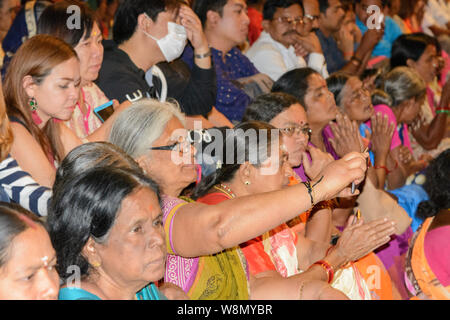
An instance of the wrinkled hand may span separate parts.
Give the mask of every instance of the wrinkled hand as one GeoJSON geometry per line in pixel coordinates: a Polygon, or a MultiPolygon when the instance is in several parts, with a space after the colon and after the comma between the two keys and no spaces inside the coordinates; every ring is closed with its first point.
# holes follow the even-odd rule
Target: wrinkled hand
{"type": "Polygon", "coordinates": [[[399,147],[399,151],[398,158],[402,164],[406,165],[412,162],[413,160],[412,155],[409,149],[405,146],[402,145],[399,147]]]}
{"type": "Polygon", "coordinates": [[[313,181],[327,165],[334,161],[334,158],[328,153],[322,151],[318,148],[308,145],[306,149],[311,157],[311,162],[309,159],[306,152],[303,153],[302,158],[302,162],[304,170],[307,176],[313,181]]]}
{"type": "Polygon", "coordinates": [[[383,157],[387,157],[390,150],[391,142],[393,134],[395,129],[394,124],[389,122],[387,115],[383,115],[380,113],[376,113],[378,114],[372,116],[371,120],[372,128],[372,133],[371,137],[372,149],[374,153],[378,156],[383,157]]]}
{"type": "Polygon", "coordinates": [[[360,135],[358,126],[356,122],[351,120],[345,115],[338,114],[336,117],[336,123],[332,122],[330,126],[334,136],[335,137],[329,140],[337,154],[341,157],[346,154],[352,152],[363,152],[363,144],[362,139],[360,135]]]}
{"type": "Polygon", "coordinates": [[[185,292],[179,287],[176,285],[169,282],[164,282],[158,289],[170,300],[189,300],[189,298],[185,292]]]}
{"type": "Polygon", "coordinates": [[[200,20],[190,7],[185,5],[180,6],[179,14],[180,22],[185,28],[188,40],[190,41],[194,49],[199,50],[205,51],[209,50],[208,43],[207,39],[203,31],[202,25],[200,20]]]}
{"type": "Polygon", "coordinates": [[[365,224],[363,220],[361,219],[353,225],[353,220],[357,217],[351,216],[348,221],[348,224],[342,233],[336,245],[335,249],[347,262],[356,261],[363,257],[374,250],[390,241],[390,236],[395,233],[395,222],[385,219],[387,218],[372,221],[372,222],[365,224]]]}
{"type": "Polygon", "coordinates": [[[355,194],[351,194],[351,190],[348,186],[353,182],[357,185],[361,183],[365,178],[365,174],[367,169],[367,159],[369,155],[367,152],[363,154],[362,153],[352,152],[339,159],[329,163],[313,181],[311,181],[311,185],[315,185],[313,189],[314,191],[314,195],[315,203],[326,200],[329,200],[338,197],[351,197],[359,194],[359,190],[355,190],[355,194]]]}

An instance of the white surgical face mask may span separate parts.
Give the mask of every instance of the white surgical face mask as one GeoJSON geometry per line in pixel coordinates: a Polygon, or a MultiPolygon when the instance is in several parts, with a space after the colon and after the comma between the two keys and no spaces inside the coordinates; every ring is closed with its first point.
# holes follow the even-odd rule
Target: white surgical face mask
{"type": "Polygon", "coordinates": [[[164,37],[160,39],[157,39],[149,34],[147,32],[143,31],[147,36],[156,41],[167,62],[170,62],[180,57],[184,49],[187,42],[187,37],[186,32],[184,27],[172,22],[168,22],[168,34],[164,37]]]}

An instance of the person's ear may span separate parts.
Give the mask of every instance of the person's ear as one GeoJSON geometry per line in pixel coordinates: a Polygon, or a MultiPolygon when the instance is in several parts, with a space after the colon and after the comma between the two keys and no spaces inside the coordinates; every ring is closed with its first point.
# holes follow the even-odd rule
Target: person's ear
{"type": "Polygon", "coordinates": [[[154,21],[148,17],[145,13],[143,13],[138,16],[137,23],[138,29],[144,30],[144,31],[148,33],[149,30],[153,27],[154,23],[154,21]]]}
{"type": "Polygon", "coordinates": [[[93,237],[89,237],[89,238],[82,250],[82,254],[89,263],[89,264],[95,268],[100,266],[102,262],[101,259],[100,255],[98,254],[96,246],[96,242],[91,238],[93,237]]]}
{"type": "Polygon", "coordinates": [[[264,31],[268,32],[268,31],[270,28],[270,22],[271,24],[270,20],[263,20],[261,26],[262,24],[262,26],[264,30],[264,31]]]}
{"type": "Polygon", "coordinates": [[[36,86],[37,86],[32,77],[33,76],[28,75],[24,77],[22,81],[22,85],[25,91],[29,98],[31,98],[35,96],[36,86]]]}
{"type": "Polygon", "coordinates": [[[251,183],[251,177],[256,173],[253,171],[257,169],[247,161],[241,165],[238,171],[240,181],[245,185],[250,185],[251,183]]]}
{"type": "Polygon", "coordinates": [[[217,25],[221,18],[220,14],[218,12],[211,10],[209,10],[206,14],[206,24],[204,24],[209,26],[207,27],[213,28],[217,25]]]}
{"type": "Polygon", "coordinates": [[[135,159],[136,161],[144,172],[146,175],[149,170],[148,169],[148,157],[144,154],[135,159]]]}
{"type": "Polygon", "coordinates": [[[416,63],[413,59],[407,59],[406,64],[408,67],[413,68],[415,67],[416,63]]]}

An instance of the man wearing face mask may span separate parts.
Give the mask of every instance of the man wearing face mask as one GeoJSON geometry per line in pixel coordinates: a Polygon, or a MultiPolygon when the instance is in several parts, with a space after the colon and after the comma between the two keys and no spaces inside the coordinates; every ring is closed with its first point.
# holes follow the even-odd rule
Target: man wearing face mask
{"type": "MultiPolygon", "coordinates": [[[[104,59],[97,83],[107,96],[120,102],[127,100],[134,101],[147,97],[162,99],[161,84],[165,77],[160,70],[159,78],[151,76],[152,72],[147,72],[157,64],[163,62],[172,62],[180,57],[188,40],[193,44],[198,58],[191,72],[187,70],[188,74],[176,88],[169,88],[167,98],[172,97],[179,101],[182,109],[188,115],[208,115],[215,100],[215,72],[211,65],[210,52],[206,41],[203,41],[195,26],[195,16],[190,8],[186,6],[180,6],[180,0],[128,0],[121,3],[116,14],[113,30],[113,41],[104,41],[105,50],[104,59]],[[200,103],[194,104],[195,95],[203,98],[200,103]],[[181,99],[188,94],[192,95],[185,100],[181,99]]],[[[172,82],[166,81],[169,86],[172,82]]]]}

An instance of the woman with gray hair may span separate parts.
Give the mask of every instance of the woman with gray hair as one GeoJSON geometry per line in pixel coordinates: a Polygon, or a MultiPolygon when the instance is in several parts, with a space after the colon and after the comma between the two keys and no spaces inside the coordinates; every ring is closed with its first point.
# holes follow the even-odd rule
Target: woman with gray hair
{"type": "Polygon", "coordinates": [[[391,146],[392,154],[397,163],[395,168],[384,168],[387,174],[399,167],[403,173],[403,179],[399,180],[396,185],[391,185],[390,188],[393,189],[403,186],[407,177],[422,169],[428,164],[424,161],[414,161],[412,154],[413,154],[408,127],[416,120],[419,115],[420,109],[426,97],[426,85],[420,76],[414,69],[407,67],[397,67],[385,75],[380,89],[375,90],[372,95],[372,101],[374,106],[375,112],[380,112],[388,116],[390,123],[393,123],[396,129],[392,138],[391,146]]]}
{"type": "MultiPolygon", "coordinates": [[[[145,99],[137,102],[119,116],[112,128],[109,141],[117,145],[134,158],[139,164],[160,186],[162,195],[162,207],[168,254],[165,278],[179,285],[191,299],[246,299],[250,298],[269,299],[279,298],[288,299],[299,299],[300,287],[304,289],[303,298],[318,298],[324,285],[316,285],[329,279],[331,270],[337,268],[354,254],[367,253],[379,245],[391,230],[391,222],[386,221],[375,226],[369,224],[356,226],[353,232],[359,236],[363,236],[371,241],[361,241],[358,253],[333,250],[326,258],[331,269],[327,269],[317,263],[293,281],[286,280],[274,281],[267,278],[249,279],[246,271],[246,263],[236,246],[260,235],[297,216],[297,214],[310,208],[312,204],[338,196],[348,196],[351,190],[347,187],[352,181],[362,182],[366,168],[366,155],[351,153],[325,167],[317,180],[306,186],[302,184],[281,190],[240,197],[215,205],[204,205],[185,198],[178,198],[182,190],[197,179],[197,167],[194,161],[194,149],[186,140],[187,133],[183,125],[183,117],[176,105],[145,99]],[[229,259],[230,249],[234,255],[229,259]],[[210,284],[214,278],[214,285],[210,284]]],[[[245,188],[255,188],[254,177],[249,169],[248,180],[245,181],[245,188]]]]}

